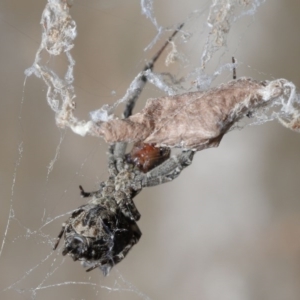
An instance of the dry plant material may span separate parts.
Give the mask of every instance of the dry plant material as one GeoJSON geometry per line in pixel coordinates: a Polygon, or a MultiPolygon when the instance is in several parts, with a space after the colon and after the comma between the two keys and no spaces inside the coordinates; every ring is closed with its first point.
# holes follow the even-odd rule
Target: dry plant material
{"type": "Polygon", "coordinates": [[[245,116],[254,115],[256,111],[263,107],[269,106],[273,104],[273,100],[281,98],[281,100],[288,103],[295,88],[293,84],[284,79],[258,82],[250,78],[242,78],[240,79],[231,81],[216,88],[203,92],[192,92],[180,95],[170,96],[148,100],[144,109],[140,112],[126,119],[113,119],[106,122],[99,122],[91,127],[93,135],[104,137],[108,143],[113,143],[123,141],[130,142],[131,141],[156,144],[157,146],[174,147],[199,151],[208,148],[218,146],[224,134],[228,132],[232,127],[236,123],[245,116]]]}

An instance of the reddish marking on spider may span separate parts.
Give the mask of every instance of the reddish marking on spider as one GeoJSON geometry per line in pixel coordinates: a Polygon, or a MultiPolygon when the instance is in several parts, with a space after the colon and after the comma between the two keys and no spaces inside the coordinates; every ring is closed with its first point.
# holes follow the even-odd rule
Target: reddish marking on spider
{"type": "Polygon", "coordinates": [[[137,166],[140,170],[141,171],[145,173],[164,162],[165,161],[170,157],[170,149],[165,147],[156,147],[155,144],[151,144],[139,142],[135,143],[130,153],[128,154],[126,158],[127,162],[132,163],[137,166]]]}

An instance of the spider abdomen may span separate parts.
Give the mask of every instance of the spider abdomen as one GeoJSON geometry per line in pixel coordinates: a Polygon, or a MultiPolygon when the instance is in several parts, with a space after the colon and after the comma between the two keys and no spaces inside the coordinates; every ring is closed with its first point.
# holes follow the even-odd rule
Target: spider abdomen
{"type": "Polygon", "coordinates": [[[137,243],[141,235],[141,233],[136,223],[128,217],[123,214],[117,206],[113,207],[107,207],[101,204],[93,204],[89,203],[77,209],[66,223],[64,234],[65,242],[62,254],[71,256],[75,260],[79,260],[89,267],[88,271],[98,267],[103,271],[104,275],[107,275],[110,269],[124,258],[133,245],[137,243]]]}

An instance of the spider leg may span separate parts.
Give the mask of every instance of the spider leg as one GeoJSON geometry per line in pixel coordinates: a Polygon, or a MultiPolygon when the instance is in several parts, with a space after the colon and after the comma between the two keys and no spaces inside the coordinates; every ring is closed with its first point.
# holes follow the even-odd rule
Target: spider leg
{"type": "Polygon", "coordinates": [[[86,270],[86,272],[89,272],[99,267],[100,267],[101,264],[96,264],[86,270]]]}
{"type": "Polygon", "coordinates": [[[137,221],[139,220],[141,216],[137,208],[136,207],[134,202],[133,199],[129,198],[128,197],[125,201],[124,199],[124,203],[120,203],[121,210],[123,211],[125,215],[126,215],[131,219],[135,221],[137,221]]]}
{"type": "MultiPolygon", "coordinates": [[[[131,84],[129,88],[125,97],[125,101],[126,105],[123,114],[122,118],[127,118],[131,116],[136,102],[145,86],[148,80],[146,74],[148,70],[152,71],[154,65],[170,42],[181,29],[184,25],[182,22],[178,27],[168,39],[160,49],[153,57],[144,67],[142,72],[138,74],[138,75],[131,84]]],[[[123,160],[127,147],[127,143],[123,142],[117,142],[114,147],[114,155],[116,159],[116,167],[119,172],[123,168],[123,160]]]]}
{"type": "Polygon", "coordinates": [[[108,153],[108,171],[110,176],[115,176],[119,173],[118,172],[116,164],[116,159],[115,152],[116,146],[117,145],[113,144],[109,146],[108,153]]]}
{"type": "Polygon", "coordinates": [[[233,79],[235,80],[237,78],[236,73],[236,64],[235,66],[236,61],[234,57],[232,57],[233,71],[233,79]]]}
{"type": "Polygon", "coordinates": [[[115,164],[117,172],[119,172],[124,169],[124,156],[126,151],[127,145],[127,143],[123,142],[119,142],[115,144],[115,148],[114,153],[115,164]]]}
{"type": "Polygon", "coordinates": [[[143,187],[148,187],[157,185],[171,181],[178,177],[182,170],[189,166],[192,162],[195,152],[196,151],[182,151],[180,154],[173,156],[169,159],[163,163],[142,176],[143,177],[141,181],[143,187]]]}
{"type": "Polygon", "coordinates": [[[85,191],[81,185],[79,185],[80,193],[80,194],[83,198],[92,197],[95,192],[85,192],[85,191]]]}
{"type": "Polygon", "coordinates": [[[101,192],[103,187],[103,183],[100,183],[100,187],[99,190],[90,192],[86,192],[81,185],[79,186],[80,192],[81,197],[85,198],[92,197],[94,196],[99,197],[100,194],[101,196],[101,192]]]}
{"type": "Polygon", "coordinates": [[[160,49],[153,57],[144,67],[143,71],[137,77],[139,81],[140,82],[136,83],[135,88],[132,94],[127,100],[126,103],[125,109],[123,115],[124,118],[128,118],[131,115],[136,102],[142,91],[148,80],[146,75],[145,77],[145,72],[148,70],[152,70],[154,66],[154,65],[159,58],[160,56],[168,45],[176,35],[182,28],[184,26],[184,22],[178,26],[178,27],[168,39],[160,49]]]}
{"type": "Polygon", "coordinates": [[[55,249],[57,248],[62,237],[64,233],[66,225],[67,224],[63,223],[62,228],[57,238],[57,240],[53,248],[53,250],[57,250],[55,249]]]}
{"type": "Polygon", "coordinates": [[[123,214],[129,218],[134,221],[138,221],[139,220],[141,215],[137,209],[133,200],[133,197],[135,197],[137,193],[132,191],[132,189],[127,189],[122,192],[116,193],[115,193],[114,197],[120,208],[123,214]]]}

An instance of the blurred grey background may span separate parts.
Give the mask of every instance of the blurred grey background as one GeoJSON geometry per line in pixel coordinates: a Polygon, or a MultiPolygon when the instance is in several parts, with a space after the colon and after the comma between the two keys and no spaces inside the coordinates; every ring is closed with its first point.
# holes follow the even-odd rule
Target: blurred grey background
{"type": "MultiPolygon", "coordinates": [[[[300,300],[300,155],[300,135],[284,128],[276,122],[234,131],[225,136],[219,148],[198,152],[193,164],[172,183],[144,190],[135,200],[142,217],[139,223],[143,236],[124,261],[115,267],[107,279],[97,270],[87,274],[79,263],[73,263],[70,258],[63,259],[59,251],[51,252],[52,244],[69,212],[85,202],[79,196],[78,184],[82,184],[86,190],[95,190],[99,182],[106,179],[106,144],[100,139],[77,136],[68,130],[62,131],[56,127],[53,114],[46,102],[46,86],[39,78],[31,77],[25,81],[24,70],[31,65],[40,42],[41,30],[39,23],[46,1],[36,0],[0,0],[0,85],[1,95],[0,124],[1,144],[0,183],[1,201],[0,234],[2,243],[0,261],[0,299],[136,299],[267,300],[300,300]],[[48,166],[55,157],[54,169],[48,174],[48,166]]],[[[106,103],[112,103],[123,95],[131,81],[167,37],[167,32],[149,52],[142,51],[156,35],[156,30],[149,20],[142,16],[139,2],[130,0],[75,0],[71,13],[78,25],[78,33],[72,53],[76,61],[75,82],[78,117],[88,119],[88,113],[106,103]]],[[[254,15],[242,18],[232,25],[226,47],[207,68],[208,73],[221,63],[230,62],[231,56],[235,56],[238,62],[238,76],[249,76],[260,80],[284,77],[300,87],[299,63],[300,35],[300,2],[296,0],[267,0],[254,15]]],[[[193,33],[193,40],[182,46],[189,61],[184,65],[191,70],[199,65],[205,39],[205,19],[210,1],[183,0],[154,1],[155,16],[161,26],[169,26],[182,22],[196,9],[204,12],[200,19],[185,30],[193,33]]],[[[139,110],[147,98],[161,95],[154,86],[148,85],[140,100],[139,110]]],[[[51,63],[64,71],[65,57],[51,58],[51,63]]],[[[232,75],[228,69],[217,82],[229,81],[232,75]]],[[[156,67],[157,71],[168,70],[161,59],[156,67]]]]}

